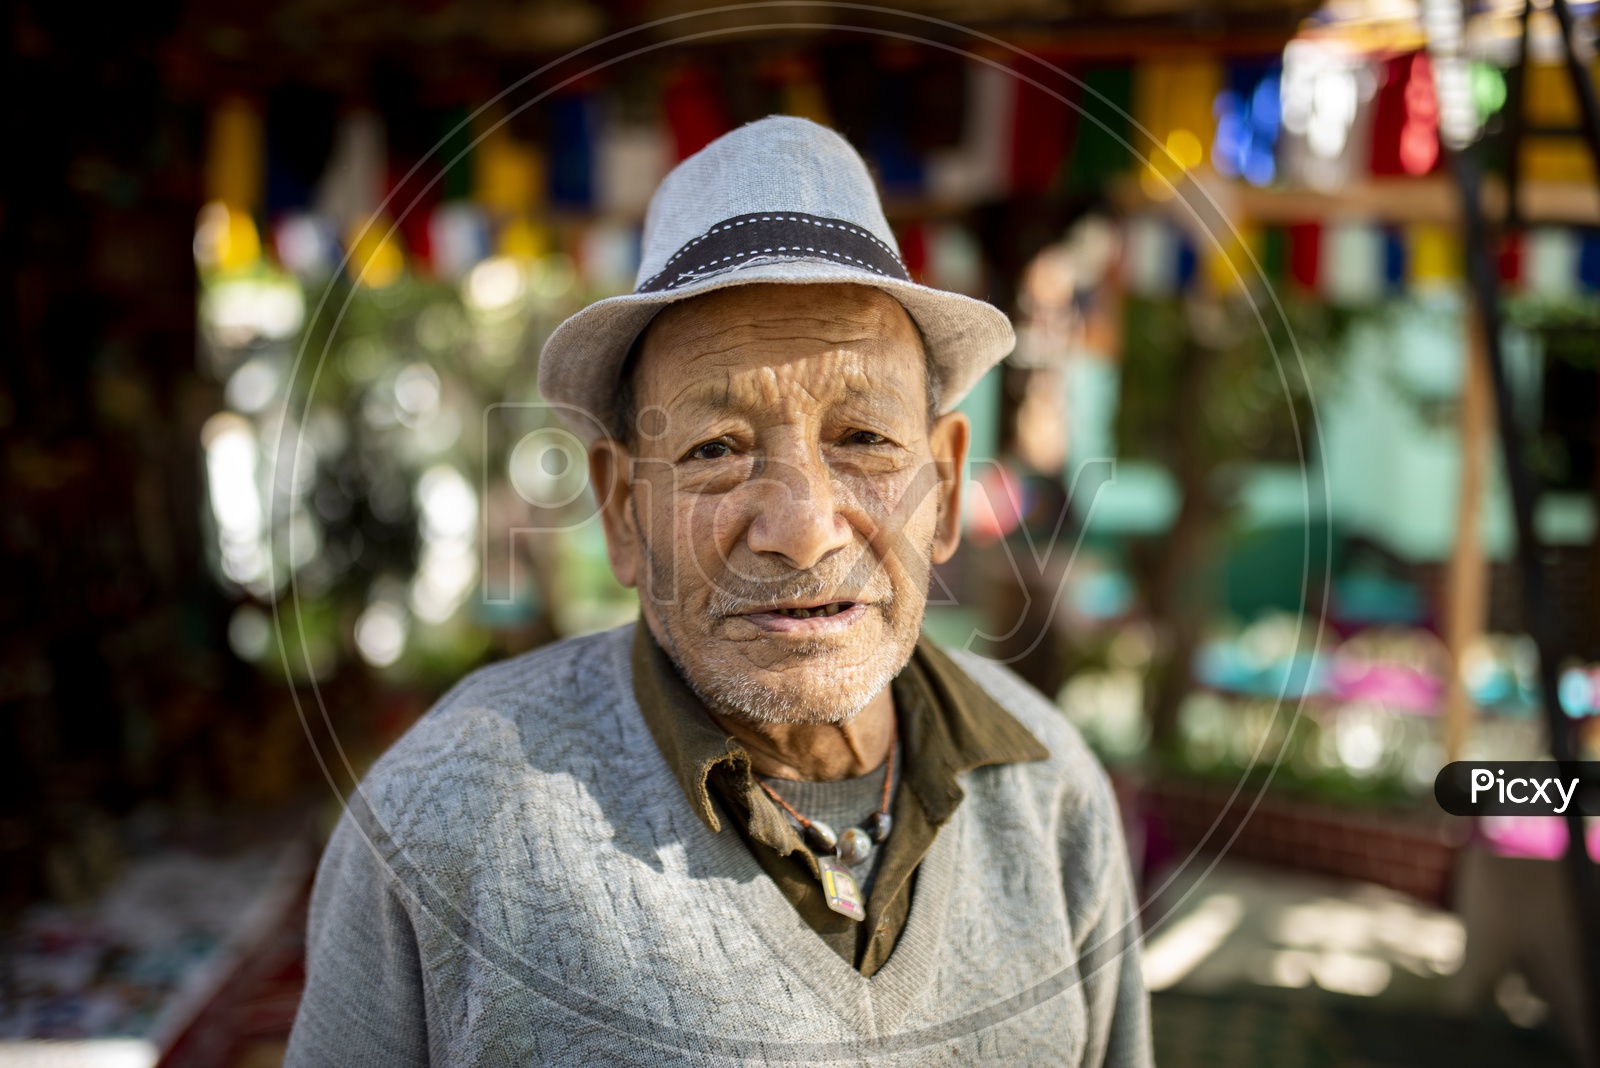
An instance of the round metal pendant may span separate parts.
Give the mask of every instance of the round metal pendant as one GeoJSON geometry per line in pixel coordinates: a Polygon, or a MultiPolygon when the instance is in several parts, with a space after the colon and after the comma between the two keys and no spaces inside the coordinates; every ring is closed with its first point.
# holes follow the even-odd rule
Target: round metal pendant
{"type": "Polygon", "coordinates": [[[873,846],[872,841],[864,831],[856,827],[847,828],[840,836],[836,855],[839,860],[849,866],[855,866],[865,861],[871,853],[873,846]]]}
{"type": "Polygon", "coordinates": [[[833,829],[825,822],[812,820],[805,830],[805,838],[807,843],[814,851],[824,853],[831,852],[837,844],[837,837],[833,829]]]}

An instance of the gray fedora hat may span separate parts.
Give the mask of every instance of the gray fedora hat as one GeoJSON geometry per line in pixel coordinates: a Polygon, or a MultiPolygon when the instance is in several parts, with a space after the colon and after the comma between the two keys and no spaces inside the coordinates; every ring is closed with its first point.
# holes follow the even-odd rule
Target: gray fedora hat
{"type": "Polygon", "coordinates": [[[914,283],[902,262],[866,165],[849,143],[834,131],[804,119],[774,115],[729,132],[676,166],[654,193],[644,223],[641,262],[633,293],[596,301],[563,322],[549,337],[539,359],[538,386],[547,401],[577,408],[591,418],[568,420],[591,436],[610,422],[619,371],[636,338],[665,305],[720,288],[751,283],[858,283],[876,287],[896,297],[920,329],[940,385],[942,411],[952,410],[984,373],[1011,351],[1016,340],[1008,318],[989,303],[914,283]]]}

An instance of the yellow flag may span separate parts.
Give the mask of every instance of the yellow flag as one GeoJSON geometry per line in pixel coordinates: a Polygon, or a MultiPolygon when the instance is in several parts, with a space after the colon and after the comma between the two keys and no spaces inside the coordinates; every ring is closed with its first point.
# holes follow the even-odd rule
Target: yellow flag
{"type": "Polygon", "coordinates": [[[1463,276],[1462,250],[1456,233],[1448,226],[1432,224],[1418,224],[1407,228],[1406,235],[1409,246],[1410,280],[1412,286],[1420,289],[1451,287],[1463,276]]]}
{"type": "Polygon", "coordinates": [[[240,98],[229,98],[217,105],[212,112],[204,176],[206,201],[224,203],[232,210],[250,214],[260,208],[263,168],[262,127],[259,114],[252,104],[240,98]]]}
{"type": "Polygon", "coordinates": [[[507,216],[517,216],[529,213],[541,204],[543,199],[545,170],[543,157],[537,148],[517,140],[502,127],[490,134],[476,146],[472,158],[474,178],[474,198],[492,214],[507,216]]]}
{"type": "Polygon", "coordinates": [[[1169,184],[1175,184],[1184,173],[1201,165],[1208,156],[1215,132],[1214,103],[1222,82],[1222,67],[1211,59],[1145,62],[1136,67],[1133,102],[1134,118],[1153,141],[1135,133],[1134,145],[1147,160],[1141,167],[1141,187],[1154,199],[1165,199],[1173,194],[1169,184]]]}

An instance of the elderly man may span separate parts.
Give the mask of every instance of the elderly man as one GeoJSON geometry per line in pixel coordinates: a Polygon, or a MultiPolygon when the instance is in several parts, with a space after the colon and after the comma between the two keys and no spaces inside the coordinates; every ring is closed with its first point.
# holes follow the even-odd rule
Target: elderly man
{"type": "Polygon", "coordinates": [[[1126,853],[1108,780],[1056,709],[998,665],[919,638],[931,569],[956,549],[968,425],[953,404],[1012,345],[1009,323],[988,304],[914,284],[900,262],[865,165],[838,135],[798,118],[771,118],[736,130],[677,167],[652,200],[637,292],[588,307],[553,333],[540,359],[541,390],[592,432],[590,470],[614,572],[640,592],[642,623],[560,643],[479,672],[452,691],[371,770],[330,842],[312,899],[306,991],[288,1053],[291,1065],[930,1063],[1148,1065],[1151,1056],[1126,853]]]}

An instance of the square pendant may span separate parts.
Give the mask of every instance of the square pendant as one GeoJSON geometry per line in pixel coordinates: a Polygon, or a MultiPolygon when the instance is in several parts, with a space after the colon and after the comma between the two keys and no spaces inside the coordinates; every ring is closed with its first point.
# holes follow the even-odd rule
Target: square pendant
{"type": "Polygon", "coordinates": [[[865,913],[860,891],[854,876],[848,868],[833,857],[816,857],[826,902],[830,909],[857,921],[864,920],[865,913]]]}

